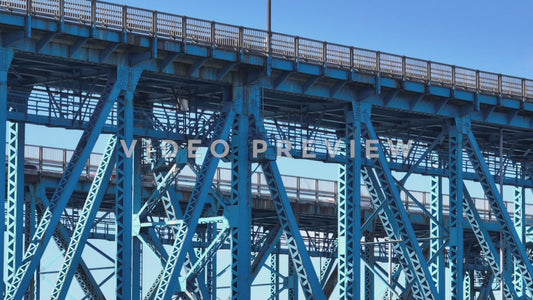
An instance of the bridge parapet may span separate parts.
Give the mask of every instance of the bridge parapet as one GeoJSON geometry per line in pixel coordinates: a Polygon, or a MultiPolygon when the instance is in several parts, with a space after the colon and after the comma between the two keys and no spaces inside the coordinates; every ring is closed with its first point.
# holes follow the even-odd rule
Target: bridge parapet
{"type": "Polygon", "coordinates": [[[499,95],[524,100],[533,99],[533,81],[528,79],[482,71],[376,51],[331,43],[278,33],[193,18],[99,1],[61,0],[0,0],[0,11],[77,24],[147,36],[159,39],[173,40],[257,53],[261,55],[272,56],[347,69],[353,69],[364,73],[379,74],[388,77],[405,79],[493,95],[499,95]]]}

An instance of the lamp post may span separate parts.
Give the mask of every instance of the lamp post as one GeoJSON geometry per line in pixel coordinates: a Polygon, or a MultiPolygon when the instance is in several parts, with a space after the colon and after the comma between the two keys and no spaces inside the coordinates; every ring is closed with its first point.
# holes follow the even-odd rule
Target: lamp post
{"type": "Polygon", "coordinates": [[[271,0],[267,0],[267,30],[270,35],[271,32],[271,0]]]}

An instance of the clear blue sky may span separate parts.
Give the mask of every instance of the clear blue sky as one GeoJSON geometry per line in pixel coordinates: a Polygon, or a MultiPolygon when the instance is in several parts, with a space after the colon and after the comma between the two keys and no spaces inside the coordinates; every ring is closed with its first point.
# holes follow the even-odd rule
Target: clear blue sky
{"type": "MultiPolygon", "coordinates": [[[[307,0],[272,0],[272,25],[273,31],[353,46],[447,63],[477,69],[523,77],[533,78],[533,19],[531,15],[533,8],[533,2],[524,0],[518,1],[457,1],[408,0],[404,1],[365,1],[333,0],[329,1],[307,0]]],[[[115,2],[129,5],[243,26],[266,29],[266,1],[244,0],[169,1],[165,0],[142,1],[138,0],[123,0],[115,2]]],[[[72,148],[76,145],[72,143],[79,134],[74,132],[64,133],[62,129],[46,130],[46,132],[62,132],[62,140],[51,140],[49,134],[43,134],[43,130],[35,130],[30,127],[27,132],[27,143],[72,148]]],[[[325,177],[331,179],[335,178],[336,170],[334,166],[313,169],[316,172],[305,172],[307,176],[325,177]]],[[[289,163],[290,167],[281,166],[285,173],[296,173],[311,169],[308,165],[301,163],[289,163]]],[[[101,142],[96,150],[100,151],[104,148],[101,142]]]]}
{"type": "MultiPolygon", "coordinates": [[[[507,1],[481,0],[467,1],[452,0],[443,1],[421,0],[390,1],[318,0],[272,0],[272,27],[273,31],[337,43],[415,57],[517,76],[533,78],[533,19],[531,15],[533,8],[533,1],[507,1]]],[[[255,28],[266,29],[266,0],[231,0],[181,1],[153,0],[149,1],[131,0],[122,0],[117,3],[148,8],[183,15],[255,28]]]]}

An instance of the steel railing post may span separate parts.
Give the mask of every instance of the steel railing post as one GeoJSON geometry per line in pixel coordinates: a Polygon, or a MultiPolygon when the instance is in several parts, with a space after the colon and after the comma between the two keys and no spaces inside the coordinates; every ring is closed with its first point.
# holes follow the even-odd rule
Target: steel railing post
{"type": "Polygon", "coordinates": [[[96,23],[96,2],[97,1],[93,0],[91,2],[91,18],[90,23],[91,21],[91,27],[94,27],[96,23]]]}
{"type": "Polygon", "coordinates": [[[123,32],[126,32],[128,29],[128,25],[127,20],[128,22],[127,11],[127,6],[125,5],[123,6],[122,7],[122,28],[123,32]]]}
{"type": "Polygon", "coordinates": [[[298,58],[299,58],[299,37],[297,36],[295,37],[294,38],[294,49],[295,57],[298,58]]]}
{"type": "Polygon", "coordinates": [[[185,17],[182,17],[182,40],[185,45],[187,38],[187,17],[183,16],[185,17]]]}

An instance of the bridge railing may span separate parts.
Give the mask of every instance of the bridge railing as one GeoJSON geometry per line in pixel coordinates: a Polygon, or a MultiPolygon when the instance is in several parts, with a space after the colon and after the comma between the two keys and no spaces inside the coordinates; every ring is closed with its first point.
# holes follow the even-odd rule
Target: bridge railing
{"type": "Polygon", "coordinates": [[[21,14],[118,31],[122,31],[156,38],[174,40],[236,50],[244,50],[250,52],[303,61],[345,69],[352,69],[360,72],[385,76],[489,94],[516,98],[524,100],[533,98],[533,81],[528,79],[487,72],[392,54],[336,44],[278,33],[193,18],[99,1],[75,0],[0,0],[0,10],[16,14],[21,14]]]}
{"type": "MultiPolygon", "coordinates": [[[[336,206],[338,197],[338,182],[334,180],[328,180],[299,176],[281,175],[289,198],[296,202],[306,204],[336,206]]],[[[33,145],[25,145],[25,162],[26,172],[30,174],[55,173],[63,173],[74,151],[66,149],[33,145]]],[[[425,191],[410,191],[411,197],[402,191],[400,195],[408,212],[413,213],[423,213],[420,205],[429,210],[431,202],[430,193],[425,191]],[[416,198],[415,202],[412,197],[416,198]]],[[[256,198],[270,198],[268,184],[262,172],[253,172],[251,179],[252,195],[256,198]]],[[[212,182],[224,193],[229,194],[231,190],[231,170],[227,168],[218,168],[212,182]]],[[[196,176],[190,168],[185,167],[177,177],[175,184],[177,188],[184,190],[192,190],[196,182],[196,176]]],[[[483,198],[472,198],[482,218],[489,221],[497,221],[487,199],[483,198]]],[[[100,153],[92,153],[81,176],[93,177],[96,172],[102,156],[100,153]]],[[[365,186],[361,186],[361,192],[362,200],[361,205],[363,209],[371,209],[370,196],[365,186]]],[[[533,218],[533,204],[526,204],[526,215],[528,219],[533,218]]],[[[505,201],[506,207],[511,216],[514,214],[514,203],[510,201],[505,201]]],[[[449,195],[444,194],[442,199],[445,213],[449,207],[449,195]]],[[[144,182],[148,185],[153,185],[151,178],[147,177],[144,182]]]]}

